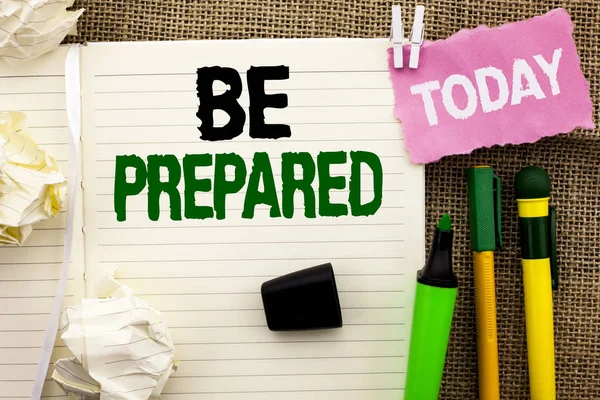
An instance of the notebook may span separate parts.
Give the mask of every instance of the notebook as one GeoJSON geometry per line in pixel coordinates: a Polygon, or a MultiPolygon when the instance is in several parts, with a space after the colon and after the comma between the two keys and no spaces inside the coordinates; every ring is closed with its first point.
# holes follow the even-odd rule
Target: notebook
{"type": "MultiPolygon", "coordinates": [[[[396,399],[402,394],[407,360],[415,277],[424,260],[424,168],[410,163],[403,145],[401,127],[393,113],[394,98],[387,68],[387,39],[283,39],[279,40],[212,41],[91,44],[81,49],[82,149],[82,188],[77,207],[73,253],[65,307],[95,294],[93,285],[116,264],[116,279],[138,291],[140,296],[162,311],[175,343],[179,369],[169,380],[160,398],[176,399],[396,399]],[[279,275],[328,262],[334,266],[344,325],[341,329],[303,332],[271,332],[267,327],[260,294],[260,284],[279,275]],[[286,169],[283,159],[292,154],[305,160],[286,169]],[[304,179],[311,184],[295,191],[283,186],[304,179]],[[241,158],[245,167],[224,166],[223,159],[241,158]],[[184,166],[196,155],[204,155],[193,169],[184,166]],[[230,112],[210,109],[221,99],[230,112]],[[142,163],[122,169],[133,158],[142,163]],[[361,155],[372,161],[360,163],[361,155]]],[[[24,247],[0,247],[0,399],[29,398],[36,365],[61,263],[65,219],[63,214],[36,227],[24,247]]],[[[68,171],[68,138],[64,83],[66,47],[19,67],[0,64],[0,108],[27,112],[33,138],[58,160],[64,173],[68,171]]],[[[42,397],[53,399],[65,398],[64,392],[48,378],[42,397]]],[[[59,336],[51,360],[70,356],[59,336]]]]}

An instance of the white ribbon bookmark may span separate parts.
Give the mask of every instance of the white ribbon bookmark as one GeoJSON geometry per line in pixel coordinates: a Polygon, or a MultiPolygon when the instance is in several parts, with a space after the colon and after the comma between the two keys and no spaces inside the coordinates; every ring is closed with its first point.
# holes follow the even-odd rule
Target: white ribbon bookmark
{"type": "Polygon", "coordinates": [[[56,338],[60,316],[65,295],[71,257],[73,237],[73,226],[79,177],[80,155],[81,119],[80,65],[80,58],[79,45],[71,45],[66,56],[65,71],[66,106],[69,134],[69,168],[68,191],[68,202],[63,257],[59,280],[54,301],[49,317],[39,360],[37,366],[36,373],[31,396],[31,400],[39,400],[41,396],[56,338]]]}

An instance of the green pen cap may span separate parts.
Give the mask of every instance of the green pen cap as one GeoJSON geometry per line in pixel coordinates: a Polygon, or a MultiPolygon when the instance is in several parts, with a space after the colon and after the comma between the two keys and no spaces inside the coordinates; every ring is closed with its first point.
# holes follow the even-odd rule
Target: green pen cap
{"type": "Polygon", "coordinates": [[[441,383],[457,293],[458,282],[452,270],[452,251],[453,233],[449,216],[445,214],[440,221],[435,231],[434,237],[427,262],[423,268],[417,273],[417,279],[409,355],[404,397],[405,400],[438,400],[441,383]]]}
{"type": "Polygon", "coordinates": [[[532,165],[523,168],[516,174],[515,181],[515,191],[518,199],[529,199],[546,198],[550,196],[551,184],[547,171],[540,167],[532,165]]]}
{"type": "Polygon", "coordinates": [[[467,172],[469,209],[470,236],[471,250],[479,252],[489,251],[493,251],[498,247],[502,247],[501,220],[501,181],[494,173],[493,169],[486,166],[469,168],[467,172]]]}

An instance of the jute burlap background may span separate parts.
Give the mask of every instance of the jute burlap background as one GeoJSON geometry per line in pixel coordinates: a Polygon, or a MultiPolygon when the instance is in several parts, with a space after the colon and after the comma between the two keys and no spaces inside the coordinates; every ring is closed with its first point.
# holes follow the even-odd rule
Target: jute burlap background
{"type": "MultiPolygon", "coordinates": [[[[430,238],[432,226],[443,211],[450,211],[456,223],[455,266],[461,281],[441,398],[446,399],[473,399],[477,397],[477,374],[472,262],[468,242],[467,203],[464,170],[471,165],[484,163],[493,166],[504,182],[503,205],[505,248],[497,253],[496,271],[502,399],[529,399],[522,284],[515,203],[512,187],[514,175],[520,167],[533,163],[547,168],[553,180],[553,202],[558,210],[558,236],[561,288],[555,295],[555,315],[557,386],[559,399],[600,399],[600,132],[596,129],[543,140],[535,144],[480,150],[469,156],[450,157],[427,167],[427,225],[430,238]]],[[[110,41],[310,37],[385,37],[389,35],[392,2],[363,0],[343,1],[330,0],[222,1],[162,0],[77,0],[75,6],[88,9],[79,24],[79,35],[69,41],[110,41]]],[[[598,125],[600,78],[600,0],[546,1],[459,1],[420,1],[426,5],[426,39],[443,39],[460,29],[485,24],[493,26],[542,14],[555,7],[562,7],[568,10],[575,24],[574,34],[581,58],[583,72],[591,85],[595,120],[598,125]]],[[[406,25],[412,24],[413,2],[402,1],[406,25]]]]}

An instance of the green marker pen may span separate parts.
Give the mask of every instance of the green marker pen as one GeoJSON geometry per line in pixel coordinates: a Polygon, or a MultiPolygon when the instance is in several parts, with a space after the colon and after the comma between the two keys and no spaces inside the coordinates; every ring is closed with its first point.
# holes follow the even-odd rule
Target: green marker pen
{"type": "Polygon", "coordinates": [[[439,222],[435,232],[427,263],[417,274],[416,290],[408,365],[405,388],[404,400],[437,400],[439,393],[457,293],[458,281],[452,270],[452,252],[453,232],[451,228],[451,221],[448,214],[444,214],[439,222]]]}

